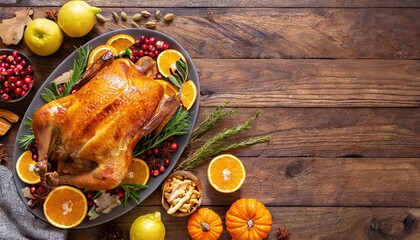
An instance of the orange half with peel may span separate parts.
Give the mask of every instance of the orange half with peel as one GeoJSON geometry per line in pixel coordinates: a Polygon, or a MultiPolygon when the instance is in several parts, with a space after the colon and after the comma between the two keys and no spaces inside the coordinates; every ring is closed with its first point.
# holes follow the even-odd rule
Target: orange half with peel
{"type": "Polygon", "coordinates": [[[28,151],[23,152],[19,158],[16,163],[16,171],[19,178],[24,182],[28,184],[36,184],[40,182],[41,180],[39,175],[35,173],[34,169],[37,162],[32,159],[32,153],[30,150],[26,150],[28,151]]]}
{"type": "Polygon", "coordinates": [[[218,191],[224,193],[231,193],[236,191],[242,186],[244,182],[246,177],[246,173],[245,168],[241,161],[236,157],[230,154],[224,154],[216,157],[211,161],[208,167],[207,173],[209,182],[212,187],[218,191]]]}
{"type": "Polygon", "coordinates": [[[69,186],[61,186],[52,190],[48,195],[45,201],[43,206],[44,214],[49,223],[59,228],[65,229],[74,227],[80,224],[84,219],[87,214],[88,205],[87,200],[85,196],[79,189],[69,186]]]}

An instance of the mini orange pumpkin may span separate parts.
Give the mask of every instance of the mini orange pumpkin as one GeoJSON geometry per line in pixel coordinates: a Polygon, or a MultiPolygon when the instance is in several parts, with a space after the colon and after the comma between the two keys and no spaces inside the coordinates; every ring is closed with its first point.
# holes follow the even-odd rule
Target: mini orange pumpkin
{"type": "Polygon", "coordinates": [[[271,230],[272,226],[272,217],[270,212],[266,208],[264,204],[255,199],[250,199],[242,198],[233,203],[229,209],[226,214],[226,227],[233,240],[260,240],[266,238],[271,230]]]}
{"type": "Polygon", "coordinates": [[[193,240],[217,240],[220,236],[223,230],[222,221],[218,214],[212,210],[208,208],[200,208],[191,215],[188,221],[187,228],[189,234],[193,240]]]}

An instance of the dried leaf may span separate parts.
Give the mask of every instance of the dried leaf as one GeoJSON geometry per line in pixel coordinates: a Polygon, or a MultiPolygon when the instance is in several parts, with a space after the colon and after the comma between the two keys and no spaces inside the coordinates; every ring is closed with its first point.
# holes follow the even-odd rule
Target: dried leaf
{"type": "Polygon", "coordinates": [[[30,17],[33,13],[32,9],[28,8],[23,10],[15,12],[15,17],[10,19],[6,19],[1,22],[0,25],[0,37],[1,37],[4,44],[8,45],[12,44],[17,45],[22,38],[23,36],[25,26],[29,24],[32,20],[30,17]]]}

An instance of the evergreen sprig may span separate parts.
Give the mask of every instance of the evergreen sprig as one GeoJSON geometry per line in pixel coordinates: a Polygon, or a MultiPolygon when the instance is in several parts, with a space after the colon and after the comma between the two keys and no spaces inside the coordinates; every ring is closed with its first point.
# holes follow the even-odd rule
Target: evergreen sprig
{"type": "Polygon", "coordinates": [[[27,127],[29,134],[23,135],[22,136],[18,138],[19,143],[21,148],[26,149],[28,149],[31,144],[35,141],[35,137],[32,128],[32,118],[28,117],[24,121],[24,125],[27,126],[27,127]]]}
{"type": "MultiPolygon", "coordinates": [[[[230,144],[225,142],[226,139],[243,131],[250,128],[251,123],[259,116],[260,112],[261,111],[257,111],[254,115],[247,120],[247,121],[240,125],[226,129],[219,133],[214,136],[205,142],[203,146],[202,146],[191,154],[178,166],[176,170],[182,169],[183,170],[191,170],[206,161],[222,152],[259,143],[265,142],[271,140],[271,136],[266,136],[250,139],[245,140],[237,143],[230,144]]],[[[220,115],[220,109],[215,109],[218,110],[218,115],[220,115]]],[[[204,122],[208,121],[207,118],[204,122]]]]}
{"type": "Polygon", "coordinates": [[[91,46],[88,44],[85,50],[83,47],[76,48],[76,51],[78,58],[74,61],[72,73],[68,82],[62,85],[62,92],[59,91],[58,86],[54,81],[51,81],[49,88],[45,88],[45,93],[41,93],[40,97],[47,102],[67,96],[70,94],[74,86],[84,72],[87,65],[88,60],[91,50],[91,46]]]}
{"type": "Polygon", "coordinates": [[[140,198],[140,194],[136,191],[147,189],[148,187],[147,185],[139,184],[120,184],[120,186],[125,192],[124,196],[121,200],[122,203],[124,207],[126,207],[128,203],[128,199],[132,199],[137,204],[139,204],[140,198]]]}
{"type": "Polygon", "coordinates": [[[158,146],[164,141],[171,136],[181,135],[188,134],[191,125],[191,121],[188,114],[188,111],[180,108],[177,112],[165,126],[158,134],[150,134],[142,138],[136,146],[133,152],[133,156],[138,156],[144,153],[146,150],[154,148],[158,146]]]}

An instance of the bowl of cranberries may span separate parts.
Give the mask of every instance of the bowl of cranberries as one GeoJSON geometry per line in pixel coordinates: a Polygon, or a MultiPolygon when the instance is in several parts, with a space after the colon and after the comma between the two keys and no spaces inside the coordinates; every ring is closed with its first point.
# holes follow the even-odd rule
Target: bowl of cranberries
{"type": "Polygon", "coordinates": [[[0,52],[0,102],[16,102],[20,100],[26,96],[32,88],[34,81],[34,69],[27,56],[20,52],[15,50],[7,49],[1,49],[0,52]]]}

